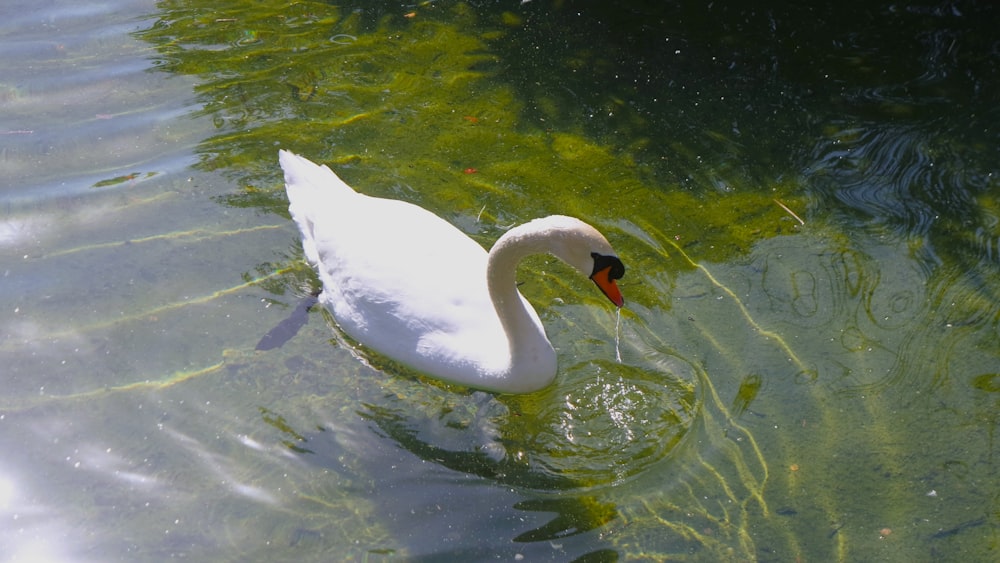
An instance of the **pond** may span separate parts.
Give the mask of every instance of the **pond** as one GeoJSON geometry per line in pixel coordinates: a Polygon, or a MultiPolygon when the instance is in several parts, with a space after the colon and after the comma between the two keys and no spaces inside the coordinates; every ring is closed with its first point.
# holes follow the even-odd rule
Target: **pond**
{"type": "MultiPolygon", "coordinates": [[[[605,6],[573,1],[284,2],[235,0],[117,0],[83,6],[66,0],[13,1],[0,8],[0,280],[0,452],[0,551],[8,561],[155,561],[171,558],[222,561],[984,561],[1000,551],[1000,142],[998,9],[986,2],[842,2],[827,6],[634,1],[605,6]],[[289,214],[276,153],[281,148],[329,165],[362,193],[412,202],[438,214],[487,248],[509,227],[549,213],[578,216],[605,233],[626,265],[622,317],[587,281],[551,257],[532,257],[519,268],[520,291],[536,306],[559,356],[557,382],[527,396],[487,393],[436,381],[376,355],[337,332],[329,314],[314,307],[279,346],[261,351],[257,343],[319,288],[289,214]]],[[[386,223],[385,238],[410,236],[386,223]]]]}

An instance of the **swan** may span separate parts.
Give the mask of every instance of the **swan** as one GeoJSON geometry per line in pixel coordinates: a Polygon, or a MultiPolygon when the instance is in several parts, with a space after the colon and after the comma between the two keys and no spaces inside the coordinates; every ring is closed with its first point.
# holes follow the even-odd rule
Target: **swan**
{"type": "Polygon", "coordinates": [[[364,346],[427,375],[474,388],[503,393],[529,393],[545,387],[554,380],[557,369],[556,354],[532,305],[518,292],[515,275],[517,265],[527,255],[551,253],[593,280],[607,298],[619,308],[625,303],[615,281],[624,275],[624,266],[603,234],[579,219],[557,215],[536,219],[506,231],[487,253],[479,244],[442,218],[412,203],[363,195],[355,191],[327,167],[282,149],[278,158],[283,171],[291,216],[301,232],[305,258],[317,269],[323,288],[319,298],[344,333],[364,346]]]}

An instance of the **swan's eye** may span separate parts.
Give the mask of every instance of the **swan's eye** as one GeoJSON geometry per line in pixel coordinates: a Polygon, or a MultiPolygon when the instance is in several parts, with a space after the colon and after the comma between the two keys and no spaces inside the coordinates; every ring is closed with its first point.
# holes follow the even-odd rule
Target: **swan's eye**
{"type": "Polygon", "coordinates": [[[591,255],[594,260],[594,269],[591,275],[593,275],[600,271],[610,268],[608,275],[609,280],[615,280],[620,279],[624,276],[625,268],[620,259],[616,256],[606,255],[602,255],[593,251],[591,255]]]}

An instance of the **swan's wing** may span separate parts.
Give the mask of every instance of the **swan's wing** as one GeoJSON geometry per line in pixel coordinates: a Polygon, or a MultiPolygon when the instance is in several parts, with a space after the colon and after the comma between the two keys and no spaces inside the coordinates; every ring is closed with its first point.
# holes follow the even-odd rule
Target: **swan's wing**
{"type": "Polygon", "coordinates": [[[325,224],[315,230],[326,303],[345,332],[374,349],[423,370],[439,373],[449,365],[468,364],[492,364],[507,358],[507,341],[486,288],[486,251],[456,228],[422,208],[400,201],[365,198],[363,210],[337,228],[327,229],[325,224]],[[351,241],[350,245],[337,244],[345,239],[351,241]]]}
{"type": "Polygon", "coordinates": [[[454,226],[418,206],[399,201],[359,196],[348,209],[320,217],[318,212],[309,214],[310,236],[316,255],[315,261],[324,289],[321,301],[330,309],[339,325],[348,335],[379,352],[422,370],[439,373],[446,365],[495,364],[507,358],[507,341],[489,296],[486,283],[486,251],[454,226]]]}

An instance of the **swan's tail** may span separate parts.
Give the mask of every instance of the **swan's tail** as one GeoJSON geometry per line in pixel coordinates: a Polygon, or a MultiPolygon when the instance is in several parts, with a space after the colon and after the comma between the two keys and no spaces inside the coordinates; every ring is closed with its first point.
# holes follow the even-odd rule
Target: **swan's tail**
{"type": "Polygon", "coordinates": [[[289,211],[302,233],[305,258],[314,265],[319,263],[319,257],[313,233],[315,222],[324,214],[328,215],[344,205],[343,199],[358,194],[325,165],[320,166],[305,158],[286,150],[279,150],[279,161],[284,174],[287,195],[289,200],[289,211]]]}

